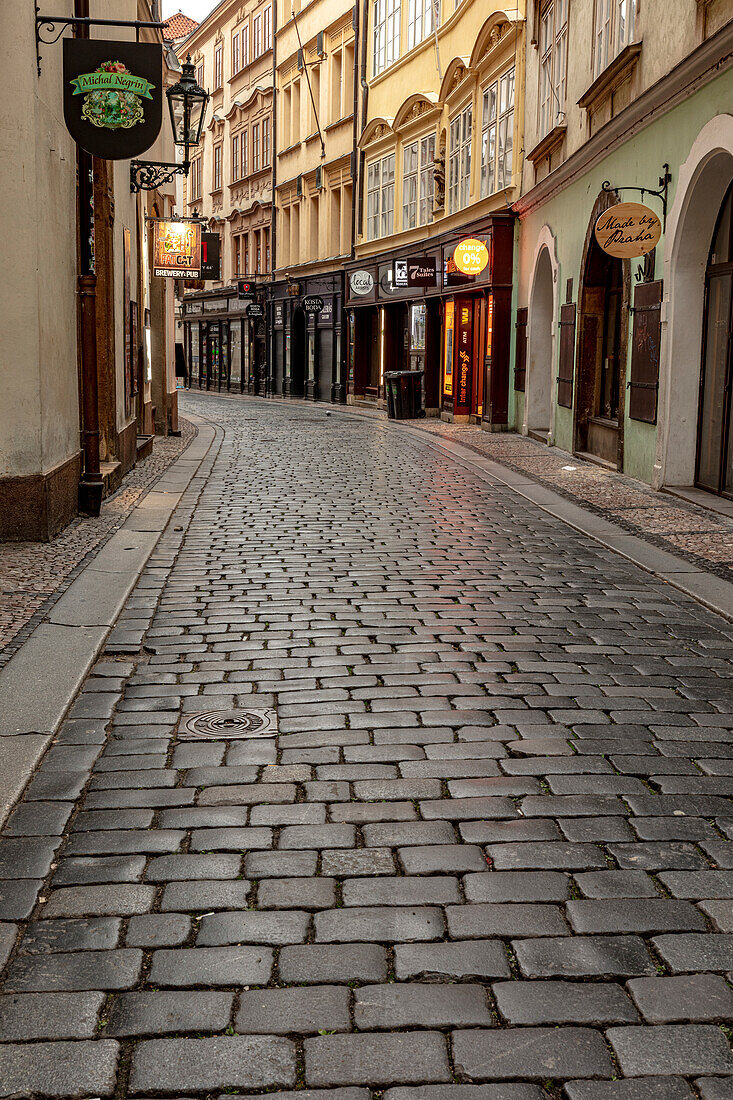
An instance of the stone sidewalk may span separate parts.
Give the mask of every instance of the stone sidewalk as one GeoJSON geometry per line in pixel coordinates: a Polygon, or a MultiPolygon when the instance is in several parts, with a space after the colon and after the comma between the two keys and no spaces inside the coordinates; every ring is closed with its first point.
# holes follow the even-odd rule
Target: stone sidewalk
{"type": "Polygon", "coordinates": [[[233,1093],[331,1100],[721,1100],[731,1097],[733,871],[732,625],[513,492],[379,420],[293,406],[192,396],[185,406],[223,429],[181,501],[122,614],[125,649],[111,641],[87,680],[0,839],[0,937],[7,959],[0,1001],[0,1094],[52,1097],[219,1097],[233,1093]],[[277,725],[277,736],[237,737],[237,722],[258,712],[277,725]]]}

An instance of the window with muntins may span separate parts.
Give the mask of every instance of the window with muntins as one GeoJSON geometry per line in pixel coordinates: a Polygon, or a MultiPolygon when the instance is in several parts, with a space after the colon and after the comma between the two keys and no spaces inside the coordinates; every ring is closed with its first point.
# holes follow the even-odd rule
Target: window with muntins
{"type": "Polygon", "coordinates": [[[433,0],[408,0],[407,48],[411,49],[431,33],[433,29],[433,0]]]}
{"type": "Polygon", "coordinates": [[[264,9],[263,18],[263,50],[268,52],[272,47],[272,9],[270,5],[264,9]]]}
{"type": "Polygon", "coordinates": [[[223,83],[223,44],[218,44],[215,49],[214,66],[214,78],[215,88],[217,89],[221,87],[223,83]]]}
{"type": "Polygon", "coordinates": [[[637,0],[596,0],[594,34],[594,79],[599,76],[608,65],[628,45],[634,41],[636,17],[637,0]]]}
{"type": "Polygon", "coordinates": [[[372,7],[373,31],[373,71],[375,76],[399,59],[400,45],[401,0],[373,0],[372,7]]]}
{"type": "Polygon", "coordinates": [[[484,197],[511,185],[513,160],[513,140],[515,85],[515,70],[513,66],[509,71],[483,91],[482,98],[481,169],[481,196],[484,197]]]}
{"type": "Polygon", "coordinates": [[[219,144],[214,147],[213,154],[213,190],[215,191],[221,189],[222,181],[221,170],[222,172],[222,145],[219,144]]]}
{"type": "Polygon", "coordinates": [[[262,163],[263,167],[269,166],[271,162],[271,124],[269,118],[264,118],[262,122],[262,163]]]}
{"type": "Polygon", "coordinates": [[[252,169],[254,173],[260,170],[260,123],[255,123],[252,127],[252,169]]]}
{"type": "Polygon", "coordinates": [[[240,36],[238,32],[232,35],[232,75],[236,75],[240,70],[241,66],[240,53],[240,36]]]}
{"type": "Polygon", "coordinates": [[[245,23],[241,32],[241,43],[242,67],[248,66],[250,59],[250,46],[249,23],[245,23]]]}
{"type": "MultiPolygon", "coordinates": [[[[544,136],[558,124],[565,110],[567,74],[568,8],[568,0],[551,0],[541,8],[540,19],[540,74],[539,123],[540,137],[544,136]]],[[[598,0],[601,4],[607,0],[598,0]]]]}
{"type": "Polygon", "coordinates": [[[256,15],[253,21],[253,36],[252,51],[253,59],[255,59],[261,55],[262,51],[262,15],[256,15]]]}
{"type": "Polygon", "coordinates": [[[248,161],[248,132],[246,128],[241,133],[240,140],[241,177],[247,176],[249,170],[248,161]]]}
{"type": "Polygon", "coordinates": [[[449,183],[448,192],[449,210],[453,211],[463,208],[468,204],[470,196],[472,124],[472,105],[468,104],[450,124],[449,183]]]}
{"type": "Polygon", "coordinates": [[[367,174],[367,236],[370,240],[389,235],[393,232],[394,214],[395,154],[393,153],[368,165],[367,174]]]}
{"type": "Polygon", "coordinates": [[[435,151],[435,135],[431,134],[403,147],[403,195],[402,230],[411,229],[417,226],[430,223],[433,219],[433,163],[435,151]]]}
{"type": "Polygon", "coordinates": [[[239,135],[234,135],[232,138],[232,182],[239,180],[239,135]]]}

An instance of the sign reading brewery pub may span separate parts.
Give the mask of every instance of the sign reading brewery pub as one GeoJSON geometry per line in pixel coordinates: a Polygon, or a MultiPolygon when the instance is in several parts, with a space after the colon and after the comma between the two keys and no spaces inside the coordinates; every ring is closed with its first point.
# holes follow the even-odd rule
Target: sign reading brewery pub
{"type": "Polygon", "coordinates": [[[602,250],[613,257],[628,259],[642,256],[651,251],[658,243],[662,232],[661,222],[656,213],[643,204],[630,202],[616,204],[607,209],[598,218],[595,227],[595,236],[602,250]]]}
{"type": "Polygon", "coordinates": [[[137,157],[151,146],[158,137],[162,120],[162,52],[159,44],[87,39],[65,39],[63,45],[64,118],[68,129],[75,142],[89,153],[100,158],[115,160],[137,157]]]}
{"type": "Polygon", "coordinates": [[[161,220],[154,223],[154,263],[153,274],[157,276],[197,280],[201,278],[201,228],[199,223],[161,220]]]}

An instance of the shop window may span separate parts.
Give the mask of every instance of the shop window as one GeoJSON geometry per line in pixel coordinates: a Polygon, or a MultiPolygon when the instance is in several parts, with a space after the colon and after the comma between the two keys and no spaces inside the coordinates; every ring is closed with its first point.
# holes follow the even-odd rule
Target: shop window
{"type": "Polygon", "coordinates": [[[272,6],[268,6],[264,9],[263,18],[263,51],[269,51],[272,47],[272,6]]]}
{"type": "Polygon", "coordinates": [[[252,127],[252,171],[255,172],[259,171],[260,167],[260,123],[255,123],[252,127]]]}
{"type": "Polygon", "coordinates": [[[262,52],[262,15],[256,15],[253,20],[252,31],[253,29],[252,40],[252,52],[253,60],[260,56],[262,52]]]}
{"type": "Polygon", "coordinates": [[[232,138],[232,182],[236,182],[239,178],[239,135],[234,135],[232,138]]]}
{"type": "Polygon", "coordinates": [[[433,0],[408,0],[407,48],[411,49],[431,33],[433,29],[433,0]]]}
{"type": "Polygon", "coordinates": [[[213,156],[213,185],[212,189],[216,191],[220,190],[222,185],[222,144],[214,145],[213,156]]]}
{"type": "Polygon", "coordinates": [[[269,166],[271,161],[271,123],[269,118],[264,118],[262,122],[262,164],[263,168],[269,166]]]}
{"type": "Polygon", "coordinates": [[[448,197],[450,211],[461,209],[468,204],[470,196],[472,121],[472,105],[468,104],[450,124],[449,185],[448,197]]]}
{"type": "Polygon", "coordinates": [[[373,0],[372,5],[373,40],[373,73],[376,75],[392,64],[399,58],[400,44],[401,6],[400,0],[373,0]]]}
{"type": "Polygon", "coordinates": [[[433,163],[435,151],[435,135],[433,134],[405,146],[403,152],[403,202],[402,229],[411,229],[418,225],[427,224],[433,221],[433,163]]]}
{"type": "Polygon", "coordinates": [[[634,41],[636,17],[637,0],[596,0],[594,35],[594,78],[598,77],[611,61],[628,45],[634,41]]]}
{"type": "Polygon", "coordinates": [[[367,236],[369,240],[389,235],[393,232],[394,210],[395,154],[394,153],[368,165],[367,176],[367,236]]]}
{"type": "Polygon", "coordinates": [[[484,197],[511,185],[512,174],[515,84],[515,68],[507,73],[484,90],[482,98],[481,175],[481,196],[484,197]]]}
{"type": "MultiPolygon", "coordinates": [[[[563,120],[559,116],[564,116],[567,78],[568,6],[568,0],[551,0],[542,7],[540,17],[540,71],[539,122],[540,137],[544,136],[563,120]]],[[[607,0],[598,0],[601,4],[607,0]]]]}
{"type": "Polygon", "coordinates": [[[236,75],[240,71],[241,65],[240,42],[240,36],[238,32],[233,34],[232,39],[232,75],[236,75]]]}
{"type": "Polygon", "coordinates": [[[214,62],[214,83],[215,89],[221,88],[223,83],[223,44],[218,44],[215,49],[214,62]]]}

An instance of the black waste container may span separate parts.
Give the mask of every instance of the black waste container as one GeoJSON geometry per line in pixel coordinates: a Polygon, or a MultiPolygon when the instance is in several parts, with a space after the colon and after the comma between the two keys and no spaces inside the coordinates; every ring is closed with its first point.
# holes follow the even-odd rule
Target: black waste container
{"type": "Polygon", "coordinates": [[[388,417],[394,419],[414,419],[424,415],[422,404],[422,371],[402,370],[386,372],[384,376],[388,410],[388,417]]]}

